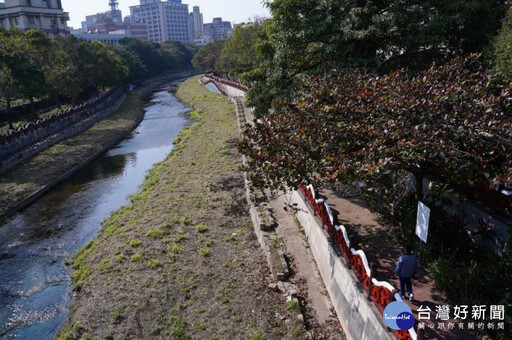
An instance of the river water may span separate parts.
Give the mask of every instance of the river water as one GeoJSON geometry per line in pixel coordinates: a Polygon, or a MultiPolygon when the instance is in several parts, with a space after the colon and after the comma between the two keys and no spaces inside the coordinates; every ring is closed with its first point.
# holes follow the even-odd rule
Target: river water
{"type": "Polygon", "coordinates": [[[172,149],[172,142],[188,122],[188,109],[167,91],[160,90],[155,93],[152,101],[146,109],[145,118],[130,136],[20,213],[0,228],[0,339],[53,339],[64,324],[72,301],[72,292],[70,288],[70,269],[68,265],[73,254],[96,236],[102,222],[113,211],[129,203],[129,195],[136,193],[144,180],[146,172],[156,163],[165,159],[172,149]]]}

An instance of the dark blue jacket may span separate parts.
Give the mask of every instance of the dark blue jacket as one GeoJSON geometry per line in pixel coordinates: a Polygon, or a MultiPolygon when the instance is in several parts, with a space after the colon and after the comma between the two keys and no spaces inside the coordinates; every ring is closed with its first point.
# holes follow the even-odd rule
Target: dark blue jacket
{"type": "Polygon", "coordinates": [[[409,278],[415,276],[417,269],[418,263],[416,255],[403,254],[399,259],[396,268],[396,275],[402,277],[409,278]]]}

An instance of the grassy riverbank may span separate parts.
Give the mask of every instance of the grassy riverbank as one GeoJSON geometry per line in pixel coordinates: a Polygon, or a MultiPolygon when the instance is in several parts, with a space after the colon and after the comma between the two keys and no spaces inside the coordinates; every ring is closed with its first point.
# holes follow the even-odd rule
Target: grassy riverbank
{"type": "Polygon", "coordinates": [[[0,216],[8,210],[34,193],[40,190],[100,150],[105,146],[126,135],[137,126],[144,115],[144,107],[147,100],[158,86],[166,81],[158,80],[147,83],[130,93],[125,101],[115,113],[97,123],[86,131],[56,144],[21,163],[6,173],[0,176],[0,216]]]}
{"type": "Polygon", "coordinates": [[[182,132],[171,155],[150,172],[140,192],[131,198],[132,204],[121,209],[104,222],[101,231],[96,239],[73,257],[74,288],[79,290],[67,324],[59,339],[101,338],[120,339],[130,338],[219,339],[262,339],[274,336],[281,338],[300,338],[303,331],[295,320],[298,306],[286,303],[282,295],[264,286],[263,281],[269,273],[263,253],[254,235],[244,196],[243,174],[239,169],[241,162],[234,143],[238,135],[233,105],[224,97],[210,92],[198,84],[198,78],[194,77],[185,82],[178,91],[180,98],[196,109],[191,115],[197,122],[182,132]]]}

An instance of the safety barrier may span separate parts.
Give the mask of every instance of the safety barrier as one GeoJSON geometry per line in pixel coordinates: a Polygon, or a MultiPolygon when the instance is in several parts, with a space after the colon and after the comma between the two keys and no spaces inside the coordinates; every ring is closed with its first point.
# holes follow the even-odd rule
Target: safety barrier
{"type": "Polygon", "coordinates": [[[219,91],[222,95],[227,96],[227,94],[223,87],[223,86],[220,85],[219,82],[213,79],[209,78],[208,77],[204,83],[204,85],[210,84],[210,83],[214,85],[219,91]]]}
{"type": "Polygon", "coordinates": [[[206,73],[205,75],[206,77],[216,81],[225,85],[233,87],[242,91],[246,92],[250,89],[248,87],[241,84],[241,83],[228,80],[218,77],[217,77],[212,73],[206,73]]]}
{"type": "MultiPolygon", "coordinates": [[[[396,299],[393,293],[398,290],[394,286],[385,281],[379,281],[372,277],[372,272],[365,254],[363,250],[356,250],[350,247],[350,241],[346,229],[343,225],[337,225],[329,205],[323,198],[319,198],[312,185],[299,184],[299,190],[303,195],[312,210],[318,218],[326,231],[340,250],[345,259],[348,261],[350,267],[362,284],[364,288],[369,294],[371,298],[378,306],[382,312],[389,303],[396,299]]],[[[398,330],[394,332],[398,339],[403,340],[416,340],[417,336],[415,330],[398,330]]]]}

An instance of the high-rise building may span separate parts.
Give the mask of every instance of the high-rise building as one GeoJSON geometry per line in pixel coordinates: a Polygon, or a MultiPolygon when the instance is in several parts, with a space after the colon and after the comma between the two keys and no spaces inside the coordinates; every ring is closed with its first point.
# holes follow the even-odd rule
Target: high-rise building
{"type": "Polygon", "coordinates": [[[193,7],[193,12],[190,13],[190,24],[192,32],[193,35],[190,38],[191,40],[196,39],[202,39],[204,36],[203,18],[203,14],[201,12],[200,14],[200,9],[197,5],[193,7]]]}
{"type": "Polygon", "coordinates": [[[224,40],[229,39],[232,35],[233,31],[232,27],[231,22],[227,21],[223,21],[222,18],[214,18],[212,23],[204,24],[204,36],[211,40],[224,40]]]}
{"type": "Polygon", "coordinates": [[[148,27],[148,39],[154,42],[161,43],[167,41],[177,41],[187,43],[190,41],[189,34],[189,21],[188,4],[181,4],[181,0],[170,0],[166,1],[158,0],[140,0],[140,5],[130,7],[132,20],[134,20],[146,23],[148,27]]]}
{"type": "Polygon", "coordinates": [[[4,7],[0,7],[0,25],[7,29],[14,28],[23,30],[36,29],[41,29],[51,38],[58,36],[63,36],[69,34],[70,30],[67,25],[69,18],[69,14],[63,10],[61,0],[5,0],[4,7]]]}

